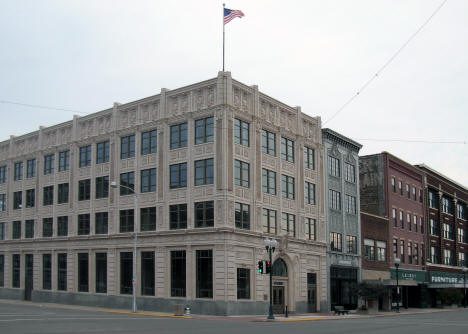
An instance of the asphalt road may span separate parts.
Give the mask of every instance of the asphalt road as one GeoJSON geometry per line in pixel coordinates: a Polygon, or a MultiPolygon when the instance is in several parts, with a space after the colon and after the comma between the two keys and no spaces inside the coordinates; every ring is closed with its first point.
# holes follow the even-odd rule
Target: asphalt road
{"type": "Polygon", "coordinates": [[[276,334],[310,333],[331,334],[364,334],[369,333],[376,334],[408,334],[435,334],[468,333],[468,309],[449,312],[444,312],[359,319],[348,319],[300,322],[251,322],[234,318],[221,318],[217,320],[157,318],[154,317],[107,313],[86,309],[72,309],[67,307],[43,306],[38,304],[16,303],[0,301],[0,334],[39,334],[106,333],[171,334],[175,333],[232,334],[257,334],[261,333],[276,334]]]}

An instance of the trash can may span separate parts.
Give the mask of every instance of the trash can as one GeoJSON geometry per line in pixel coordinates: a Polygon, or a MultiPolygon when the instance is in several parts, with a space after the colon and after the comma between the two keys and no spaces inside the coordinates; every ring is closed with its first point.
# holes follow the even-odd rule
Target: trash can
{"type": "Polygon", "coordinates": [[[177,316],[183,316],[184,314],[184,305],[182,304],[175,304],[174,307],[174,315],[177,316]]]}

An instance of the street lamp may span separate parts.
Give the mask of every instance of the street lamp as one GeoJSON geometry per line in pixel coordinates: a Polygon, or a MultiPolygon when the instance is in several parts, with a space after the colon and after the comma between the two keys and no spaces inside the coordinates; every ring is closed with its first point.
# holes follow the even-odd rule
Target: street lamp
{"type": "Polygon", "coordinates": [[[132,293],[133,297],[132,310],[133,314],[137,312],[136,296],[137,272],[137,239],[138,217],[138,195],[135,190],[125,185],[119,184],[113,180],[109,185],[113,188],[124,188],[131,191],[134,196],[134,201],[135,211],[134,215],[135,219],[134,230],[134,236],[133,255],[132,284],[132,293]]]}
{"type": "Polygon", "coordinates": [[[463,272],[463,279],[464,295],[464,307],[465,309],[467,305],[467,301],[466,286],[466,274],[468,270],[468,269],[465,265],[462,270],[463,272]]]}
{"type": "Polygon", "coordinates": [[[394,260],[394,264],[396,268],[396,275],[397,293],[397,311],[395,312],[399,313],[400,312],[399,307],[400,294],[399,293],[399,283],[398,272],[399,266],[401,261],[400,258],[395,258],[394,260]]]}
{"type": "MultiPolygon", "coordinates": [[[[269,254],[269,259],[271,265],[272,263],[272,254],[277,246],[277,242],[276,239],[272,238],[266,238],[265,237],[264,242],[265,247],[269,254]]],[[[273,314],[272,291],[272,273],[271,269],[269,273],[270,277],[270,295],[269,314],[267,318],[268,319],[275,319],[273,314]]]]}

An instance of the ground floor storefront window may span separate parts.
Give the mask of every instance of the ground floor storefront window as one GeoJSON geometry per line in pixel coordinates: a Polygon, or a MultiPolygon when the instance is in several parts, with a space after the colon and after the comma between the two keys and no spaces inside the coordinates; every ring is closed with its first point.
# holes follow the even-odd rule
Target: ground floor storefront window
{"type": "Polygon", "coordinates": [[[357,278],[358,268],[353,268],[333,267],[333,265],[330,269],[330,286],[331,306],[332,310],[333,308],[338,305],[342,306],[346,309],[357,309],[357,294],[355,293],[356,289],[354,288],[357,284],[357,278]]]}

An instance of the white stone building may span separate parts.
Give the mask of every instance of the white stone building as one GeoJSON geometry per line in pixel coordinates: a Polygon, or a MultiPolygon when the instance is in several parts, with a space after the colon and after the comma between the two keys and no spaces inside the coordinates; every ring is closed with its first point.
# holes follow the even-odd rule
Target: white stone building
{"type": "Polygon", "coordinates": [[[258,261],[268,259],[262,239],[273,236],[280,242],[273,259],[274,311],[283,312],[286,306],[293,312],[324,311],[327,305],[326,234],[324,214],[323,157],[321,121],[259,92],[258,86],[248,86],[232,79],[229,72],[220,72],[216,78],[173,90],[162,89],[160,94],[125,104],[114,103],[112,108],[49,127],[40,127],[38,131],[0,142],[0,297],[123,308],[131,306],[134,223],[137,218],[137,308],[171,312],[175,304],[189,304],[194,313],[227,315],[268,313],[269,276],[257,273],[258,261]],[[136,194],[123,187],[116,189],[109,187],[111,180],[134,189],[136,194]],[[134,196],[140,206],[135,210],[134,196]]]}

